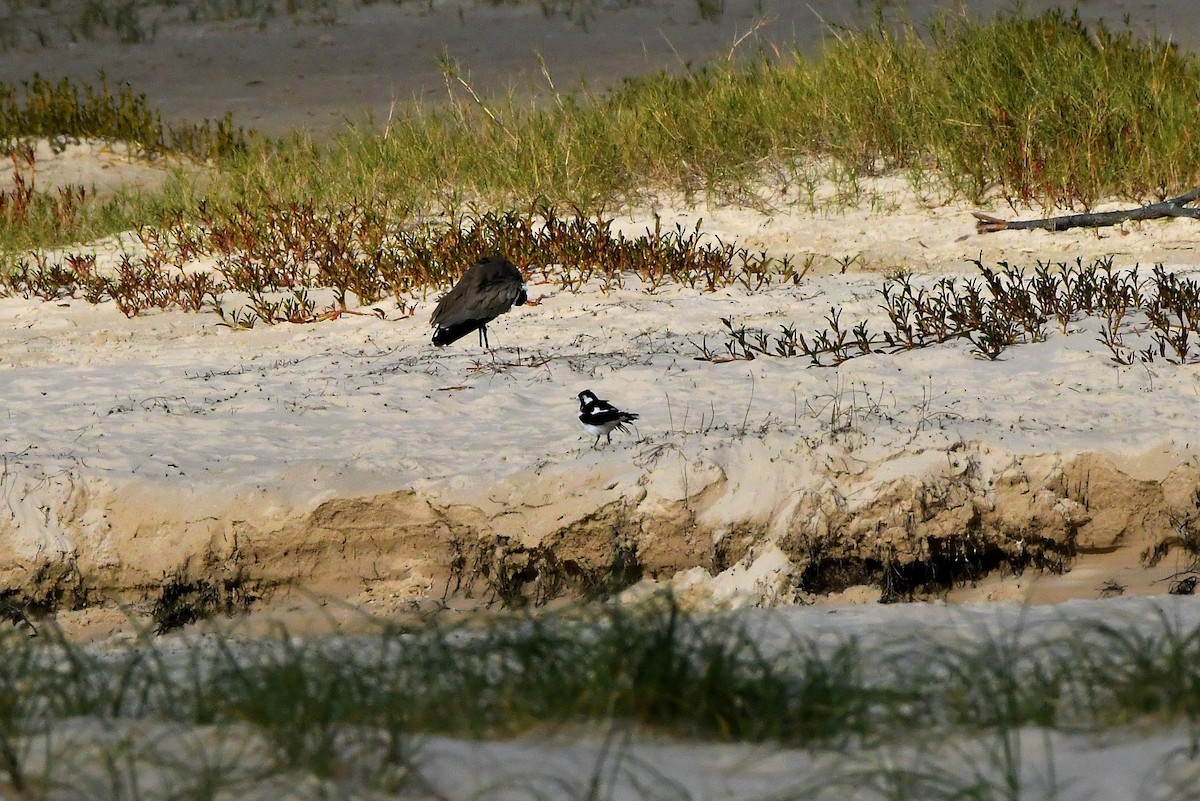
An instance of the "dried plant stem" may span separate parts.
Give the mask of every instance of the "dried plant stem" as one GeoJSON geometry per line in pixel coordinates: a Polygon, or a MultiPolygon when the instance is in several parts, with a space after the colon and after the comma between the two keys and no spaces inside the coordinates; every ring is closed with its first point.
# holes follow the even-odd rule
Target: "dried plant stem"
{"type": "Polygon", "coordinates": [[[1170,217],[1187,217],[1200,220],[1200,209],[1184,207],[1200,197],[1200,187],[1181,195],[1161,202],[1127,210],[1069,215],[1030,220],[1008,221],[979,212],[971,212],[977,221],[976,228],[977,233],[987,233],[1005,230],[1018,230],[1039,229],[1059,231],[1080,227],[1105,227],[1131,220],[1143,220],[1170,217]]]}

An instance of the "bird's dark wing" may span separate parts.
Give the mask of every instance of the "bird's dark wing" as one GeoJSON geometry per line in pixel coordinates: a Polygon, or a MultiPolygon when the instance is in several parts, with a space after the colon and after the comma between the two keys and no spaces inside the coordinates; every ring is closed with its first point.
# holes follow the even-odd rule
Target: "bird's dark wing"
{"type": "Polygon", "coordinates": [[[621,411],[605,401],[598,401],[589,404],[580,412],[580,420],[585,424],[600,425],[611,423],[628,422],[636,419],[638,415],[621,411]]]}
{"type": "Polygon", "coordinates": [[[431,318],[431,324],[441,328],[451,329],[472,320],[479,321],[474,327],[484,324],[502,313],[507,312],[524,293],[524,280],[518,268],[506,259],[492,258],[477,263],[467,270],[457,284],[438,303],[431,318]]]}

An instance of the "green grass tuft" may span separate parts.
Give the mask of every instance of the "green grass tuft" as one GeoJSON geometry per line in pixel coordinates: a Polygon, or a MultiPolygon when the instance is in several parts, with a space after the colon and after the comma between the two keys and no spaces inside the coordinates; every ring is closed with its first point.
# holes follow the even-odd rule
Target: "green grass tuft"
{"type": "Polygon", "coordinates": [[[101,70],[95,85],[80,85],[67,78],[54,82],[35,75],[19,87],[0,83],[0,154],[7,156],[22,152],[30,139],[47,138],[55,150],[60,151],[68,144],[92,138],[130,144],[147,157],[176,152],[202,161],[246,151],[249,135],[234,126],[231,114],[214,123],[207,121],[198,125],[164,125],[159,113],[151,108],[145,95],[123,84],[114,94],[101,70]]]}

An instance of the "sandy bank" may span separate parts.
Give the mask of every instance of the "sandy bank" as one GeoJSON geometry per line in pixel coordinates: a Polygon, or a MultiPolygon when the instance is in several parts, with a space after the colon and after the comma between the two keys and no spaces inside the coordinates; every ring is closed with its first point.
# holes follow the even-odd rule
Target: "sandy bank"
{"type": "MultiPolygon", "coordinates": [[[[232,583],[260,598],[296,587],[386,611],[413,605],[549,599],[615,589],[642,578],[673,581],[700,604],[796,602],[824,594],[869,600],[926,590],[963,598],[1094,597],[1102,592],[1165,592],[1169,576],[1191,564],[1179,546],[1149,569],[1146,554],[1189,537],[1198,512],[1199,379],[1193,365],[1115,365],[1088,318],[987,362],[962,341],[914,351],[853,359],[835,368],[808,368],[804,359],[698,360],[705,347],[722,350],[722,316],[771,330],[785,324],[812,331],[835,306],[847,321],[879,321],[882,270],[970,274],[969,255],[1016,263],[1115,252],[1118,268],[1164,261],[1185,274],[1192,259],[1190,221],[1155,222],[1102,232],[973,235],[965,208],[929,206],[890,184],[893,204],[809,211],[801,204],[769,214],[726,208],[657,209],[668,223],[703,217],[705,229],[746,246],[815,257],[813,274],[798,285],[707,293],[671,286],[650,293],[634,279],[607,293],[592,285],[574,294],[546,285],[530,287],[538,305],[518,308],[492,325],[493,355],[464,341],[440,351],[428,343],[432,296],[379,305],[386,315],[233,331],[211,314],[160,313],[126,320],[111,305],[0,299],[0,449],[3,453],[0,570],[11,593],[64,606],[106,598],[153,599],[166,578],[232,583]],[[577,425],[575,394],[586,387],[641,415],[636,431],[597,451],[577,425]],[[848,253],[865,254],[844,274],[824,268],[848,253]],[[1071,571],[1033,583],[1021,567],[1071,571]]],[[[645,226],[648,210],[620,223],[631,232],[645,226]]]]}

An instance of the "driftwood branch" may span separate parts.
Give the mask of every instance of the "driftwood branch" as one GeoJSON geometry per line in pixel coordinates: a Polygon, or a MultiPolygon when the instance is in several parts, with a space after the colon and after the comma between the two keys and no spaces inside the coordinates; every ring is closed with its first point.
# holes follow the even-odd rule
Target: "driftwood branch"
{"type": "Polygon", "coordinates": [[[1187,217],[1200,220],[1200,209],[1183,207],[1200,198],[1200,186],[1182,195],[1157,203],[1134,209],[1109,212],[1070,215],[1032,220],[1009,221],[979,212],[971,212],[977,221],[976,226],[977,233],[988,233],[1004,230],[1027,229],[1039,229],[1058,231],[1080,227],[1105,227],[1129,220],[1142,220],[1169,217],[1187,217]]]}

